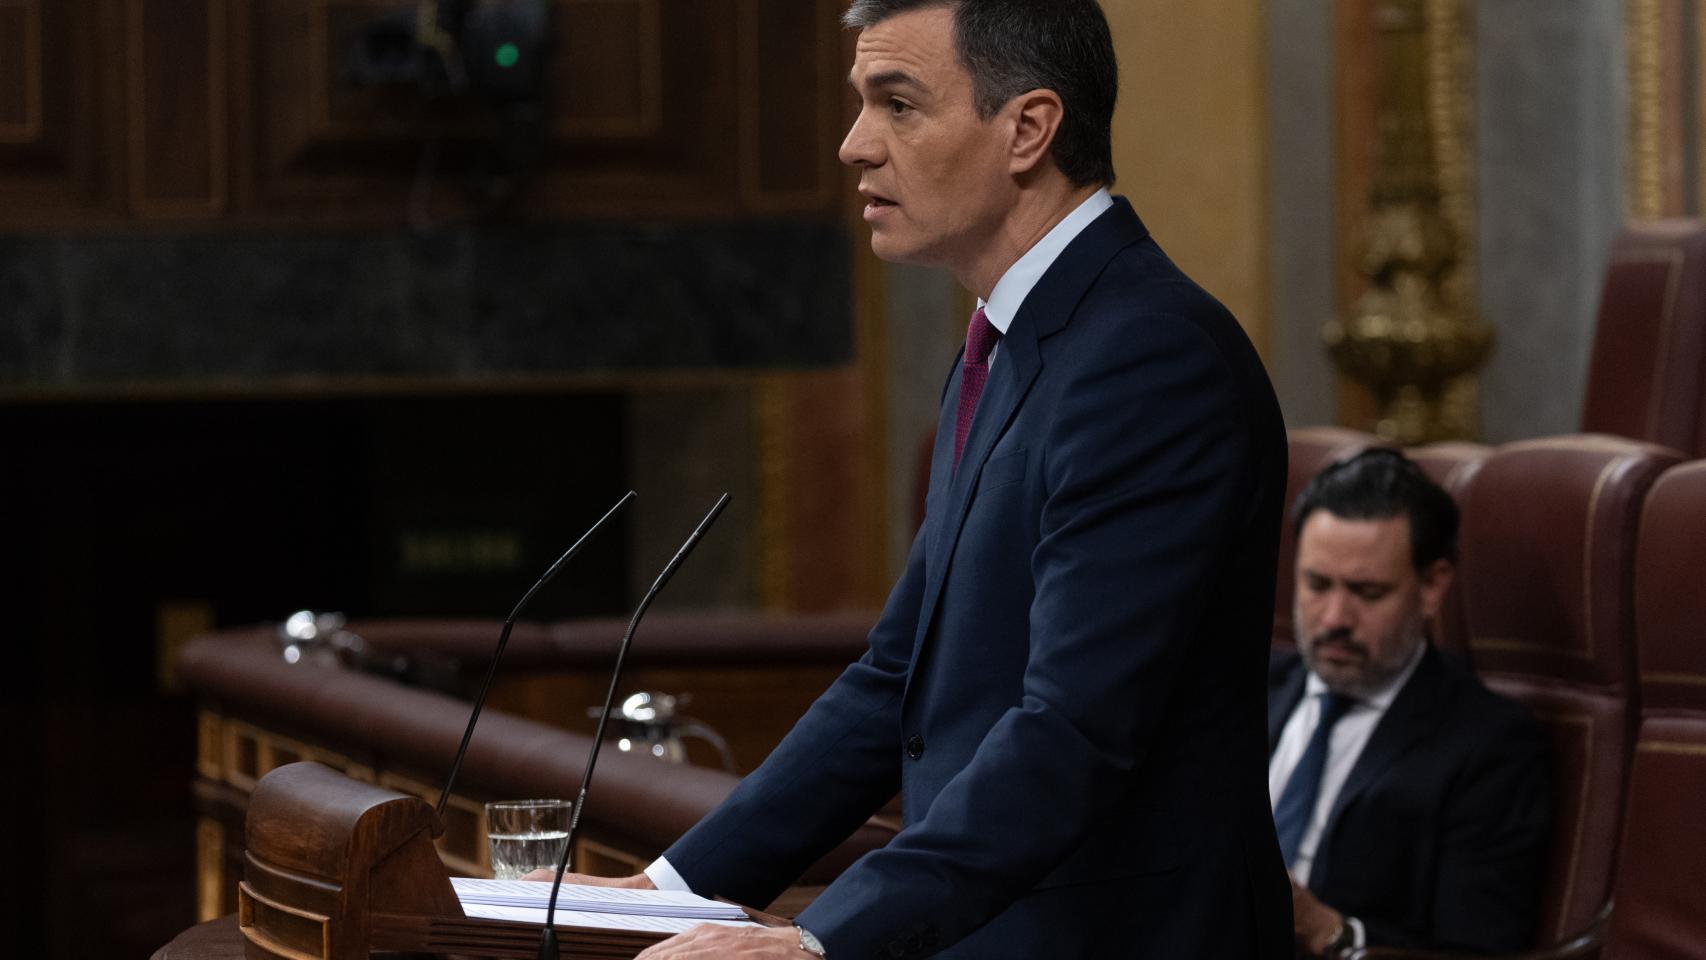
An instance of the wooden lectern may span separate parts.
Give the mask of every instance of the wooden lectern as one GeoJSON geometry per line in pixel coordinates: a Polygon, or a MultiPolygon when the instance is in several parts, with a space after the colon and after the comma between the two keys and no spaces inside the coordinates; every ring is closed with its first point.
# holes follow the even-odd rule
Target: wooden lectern
{"type": "MultiPolygon", "coordinates": [[[[444,829],[430,804],[420,798],[354,781],[318,763],[300,762],[276,768],[259,781],[250,800],[246,824],[245,875],[238,892],[238,920],[249,960],[365,960],[374,951],[445,953],[531,960],[537,956],[541,927],[524,923],[465,917],[433,841],[444,829]]],[[[565,960],[628,958],[665,937],[652,933],[558,926],[559,938],[565,960]]],[[[755,914],[760,923],[774,919],[755,914]]]]}

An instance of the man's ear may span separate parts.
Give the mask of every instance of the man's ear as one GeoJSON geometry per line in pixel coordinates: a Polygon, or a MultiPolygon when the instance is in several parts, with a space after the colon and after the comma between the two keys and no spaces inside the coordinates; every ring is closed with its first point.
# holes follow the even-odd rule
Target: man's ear
{"type": "Polygon", "coordinates": [[[1036,169],[1048,154],[1063,118],[1064,106],[1059,96],[1051,90],[1037,89],[1017,96],[1007,105],[1014,127],[1014,137],[1011,150],[1009,172],[1014,175],[1021,175],[1036,169]]]}
{"type": "Polygon", "coordinates": [[[1449,560],[1441,558],[1436,560],[1421,572],[1419,576],[1422,612],[1427,619],[1436,620],[1442,606],[1444,597],[1454,579],[1455,568],[1449,560]]]}

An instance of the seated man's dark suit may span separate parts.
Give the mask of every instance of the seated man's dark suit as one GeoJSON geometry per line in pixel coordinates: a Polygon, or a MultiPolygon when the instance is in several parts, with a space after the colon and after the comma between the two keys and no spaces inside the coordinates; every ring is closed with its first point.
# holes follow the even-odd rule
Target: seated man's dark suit
{"type": "Polygon", "coordinates": [[[1277,405],[1257,355],[1230,314],[1176,269],[1121,200],[1074,238],[1025,299],[1000,345],[958,471],[952,462],[959,368],[946,386],[927,499],[927,517],[862,659],[850,667],[728,801],[664,854],[696,892],[764,904],[899,790],[906,827],[889,845],[854,864],[798,918],[835,960],[938,955],[982,960],[1127,956],[1239,960],[1290,956],[1290,902],[1266,796],[1262,693],[1287,447],[1277,405]]]}
{"type": "MultiPolygon", "coordinates": [[[[1525,708],[1486,689],[1464,665],[1430,647],[1369,738],[1332,807],[1315,854],[1307,887],[1325,904],[1364,923],[1369,945],[1493,952],[1519,951],[1533,944],[1550,831],[1551,797],[1546,739],[1525,708]]],[[[1269,752],[1303,694],[1307,670],[1299,656],[1276,656],[1270,670],[1269,752]]]]}

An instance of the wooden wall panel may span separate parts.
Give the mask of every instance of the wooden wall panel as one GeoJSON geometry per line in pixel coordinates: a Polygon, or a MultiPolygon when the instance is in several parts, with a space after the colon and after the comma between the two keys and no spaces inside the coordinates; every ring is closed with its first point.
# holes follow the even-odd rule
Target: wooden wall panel
{"type": "Polygon", "coordinates": [[[226,205],[228,144],[226,138],[228,73],[226,67],[228,44],[225,0],[129,0],[126,7],[127,95],[130,200],[133,213],[143,219],[213,218],[222,213],[226,205]]]}
{"type": "Polygon", "coordinates": [[[42,107],[41,46],[42,42],[40,0],[14,0],[0,4],[0,143],[29,143],[40,134],[42,107]]]}
{"type": "MultiPolygon", "coordinates": [[[[533,215],[560,217],[738,216],[749,213],[837,214],[840,195],[834,163],[840,52],[834,0],[556,0],[547,116],[537,173],[524,206],[533,215]]],[[[501,127],[485,106],[469,98],[424,105],[412,90],[357,89],[347,81],[347,53],[362,26],[396,5],[392,0],[254,0],[232,23],[238,98],[233,104],[234,138],[241,155],[236,204],[246,216],[291,215],[333,220],[398,219],[426,155],[434,168],[432,206],[448,213],[463,208],[460,182],[490,151],[501,127]]]]}
{"type": "Polygon", "coordinates": [[[98,0],[0,0],[0,209],[6,226],[19,227],[84,222],[92,216],[112,216],[112,174],[119,169],[106,147],[118,141],[112,128],[111,93],[117,77],[111,19],[98,0]]]}
{"type": "MultiPolygon", "coordinates": [[[[435,166],[429,205],[445,217],[473,212],[463,187],[471,172],[490,164],[501,124],[472,98],[426,104],[411,90],[355,89],[348,80],[349,52],[360,28],[410,0],[0,0],[0,229],[188,219],[279,225],[404,223],[423,157],[435,166]]],[[[550,90],[535,174],[518,209],[525,216],[559,219],[784,216],[839,217],[844,183],[834,156],[840,133],[844,62],[839,0],[554,0],[554,44],[548,71],[550,90]]]]}
{"type": "Polygon", "coordinates": [[[821,206],[832,203],[839,167],[832,148],[839,138],[840,101],[837,96],[845,87],[837,20],[841,4],[833,0],[741,0],[741,30],[742,188],[748,202],[757,207],[821,206]]]}

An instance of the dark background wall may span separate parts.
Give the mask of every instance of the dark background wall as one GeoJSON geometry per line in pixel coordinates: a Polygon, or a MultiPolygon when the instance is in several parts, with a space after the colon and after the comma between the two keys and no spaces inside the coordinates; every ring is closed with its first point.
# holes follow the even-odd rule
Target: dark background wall
{"type": "Polygon", "coordinates": [[[172,650],[198,628],[281,619],[298,607],[380,615],[502,616],[548,561],[626,488],[640,489],[636,510],[530,611],[539,618],[620,612],[718,491],[737,501],[673,592],[675,604],[813,609],[870,605],[884,578],[882,462],[862,454],[883,408],[862,320],[869,276],[851,239],[849,193],[834,155],[845,111],[846,49],[834,0],[556,0],[547,97],[531,136],[517,136],[490,101],[351,85],[346,54],[364,24],[413,0],[21,0],[0,5],[0,600],[10,661],[1,681],[9,768],[0,813],[0,914],[21,957],[145,956],[195,919],[194,708],[171,684],[172,650]]]}

